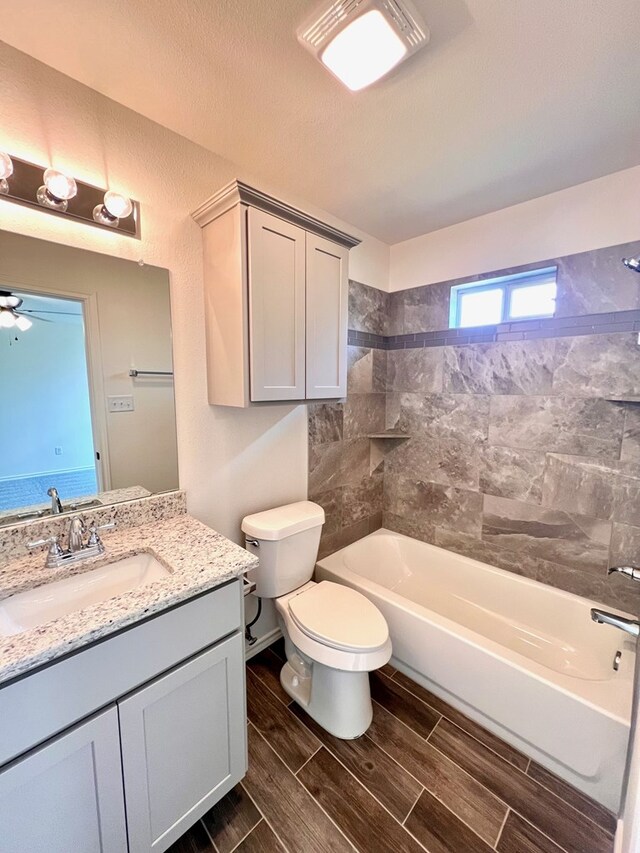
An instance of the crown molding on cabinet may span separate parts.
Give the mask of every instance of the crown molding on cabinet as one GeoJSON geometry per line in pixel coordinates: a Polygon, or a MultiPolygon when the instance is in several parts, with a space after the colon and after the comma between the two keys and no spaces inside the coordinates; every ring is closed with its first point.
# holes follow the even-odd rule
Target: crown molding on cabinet
{"type": "Polygon", "coordinates": [[[195,210],[191,216],[202,228],[236,205],[242,203],[264,211],[349,249],[358,245],[361,240],[327,224],[279,199],[278,199],[235,179],[212,196],[195,210]]]}

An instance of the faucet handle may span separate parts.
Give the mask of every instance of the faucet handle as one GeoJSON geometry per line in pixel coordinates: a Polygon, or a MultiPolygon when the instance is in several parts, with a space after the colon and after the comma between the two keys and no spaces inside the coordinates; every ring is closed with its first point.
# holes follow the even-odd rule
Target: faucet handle
{"type": "Polygon", "coordinates": [[[94,521],[89,528],[89,538],[87,544],[88,547],[98,546],[101,545],[101,538],[98,532],[99,530],[113,529],[117,526],[115,522],[111,522],[101,525],[96,525],[94,521]]]}
{"type": "Polygon", "coordinates": [[[615,573],[619,573],[624,575],[630,578],[631,580],[640,582],[640,567],[626,566],[621,566],[617,567],[610,567],[607,572],[609,576],[615,573]]]}
{"type": "Polygon", "coordinates": [[[58,538],[57,534],[53,536],[32,542],[27,544],[27,547],[31,550],[49,545],[49,548],[48,552],[49,556],[61,556],[63,552],[59,544],[58,538]]]}

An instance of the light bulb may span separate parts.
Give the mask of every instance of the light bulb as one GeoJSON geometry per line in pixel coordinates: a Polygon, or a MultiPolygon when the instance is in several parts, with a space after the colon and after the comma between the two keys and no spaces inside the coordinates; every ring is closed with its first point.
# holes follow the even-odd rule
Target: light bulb
{"type": "Polygon", "coordinates": [[[120,218],[124,218],[130,215],[133,210],[133,204],[130,199],[118,193],[111,191],[107,191],[104,196],[104,203],[96,205],[93,211],[93,220],[99,224],[108,226],[113,228],[117,228],[120,222],[120,218]]]}
{"type": "Polygon", "coordinates": [[[13,173],[14,169],[12,159],[8,154],[4,152],[0,152],[0,179],[6,179],[10,177],[13,173]]]}
{"type": "Polygon", "coordinates": [[[59,211],[66,212],[68,205],[68,201],[77,195],[77,185],[75,179],[57,170],[49,168],[44,173],[44,185],[39,188],[37,192],[37,201],[42,205],[59,211]]]}
{"type": "Polygon", "coordinates": [[[23,315],[18,315],[15,319],[15,325],[20,331],[25,332],[30,329],[33,324],[30,319],[23,315]]]}
{"type": "Polygon", "coordinates": [[[4,309],[0,309],[0,328],[11,328],[16,324],[16,320],[11,311],[4,309]]]}
{"type": "Polygon", "coordinates": [[[75,179],[57,170],[49,168],[44,172],[44,183],[47,189],[56,199],[65,200],[69,200],[76,196],[77,192],[77,185],[75,179]]]}
{"type": "Polygon", "coordinates": [[[133,205],[130,199],[118,193],[111,191],[106,191],[104,198],[104,206],[109,213],[116,218],[124,218],[130,215],[133,209],[133,205]]]}
{"type": "Polygon", "coordinates": [[[0,194],[7,194],[9,190],[8,179],[13,173],[13,163],[11,158],[6,152],[0,152],[0,194]]]}

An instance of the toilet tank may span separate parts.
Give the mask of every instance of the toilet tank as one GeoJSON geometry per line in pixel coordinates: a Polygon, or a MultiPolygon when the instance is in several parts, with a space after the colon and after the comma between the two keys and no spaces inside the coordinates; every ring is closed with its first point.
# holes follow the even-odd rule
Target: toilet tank
{"type": "Polygon", "coordinates": [[[245,535],[245,547],[259,558],[259,566],[248,575],[256,584],[256,595],[266,598],[276,598],[293,591],[311,579],[315,566],[322,527],[325,517],[322,507],[310,501],[302,501],[247,516],[242,520],[242,530],[245,535]]]}

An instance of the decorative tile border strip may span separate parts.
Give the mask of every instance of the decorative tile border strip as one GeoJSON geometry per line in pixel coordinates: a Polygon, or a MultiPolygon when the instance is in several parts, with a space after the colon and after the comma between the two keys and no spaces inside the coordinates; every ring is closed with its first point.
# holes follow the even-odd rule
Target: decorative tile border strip
{"type": "Polygon", "coordinates": [[[387,349],[389,348],[388,344],[389,338],[382,335],[370,333],[349,329],[348,332],[348,345],[368,348],[387,349]]]}
{"type": "Polygon", "coordinates": [[[402,335],[383,336],[349,329],[348,336],[348,345],[391,350],[511,341],[518,341],[569,336],[577,336],[631,332],[635,331],[640,332],[640,309],[625,311],[594,314],[572,317],[564,317],[517,321],[495,325],[460,329],[449,329],[402,335]]]}

